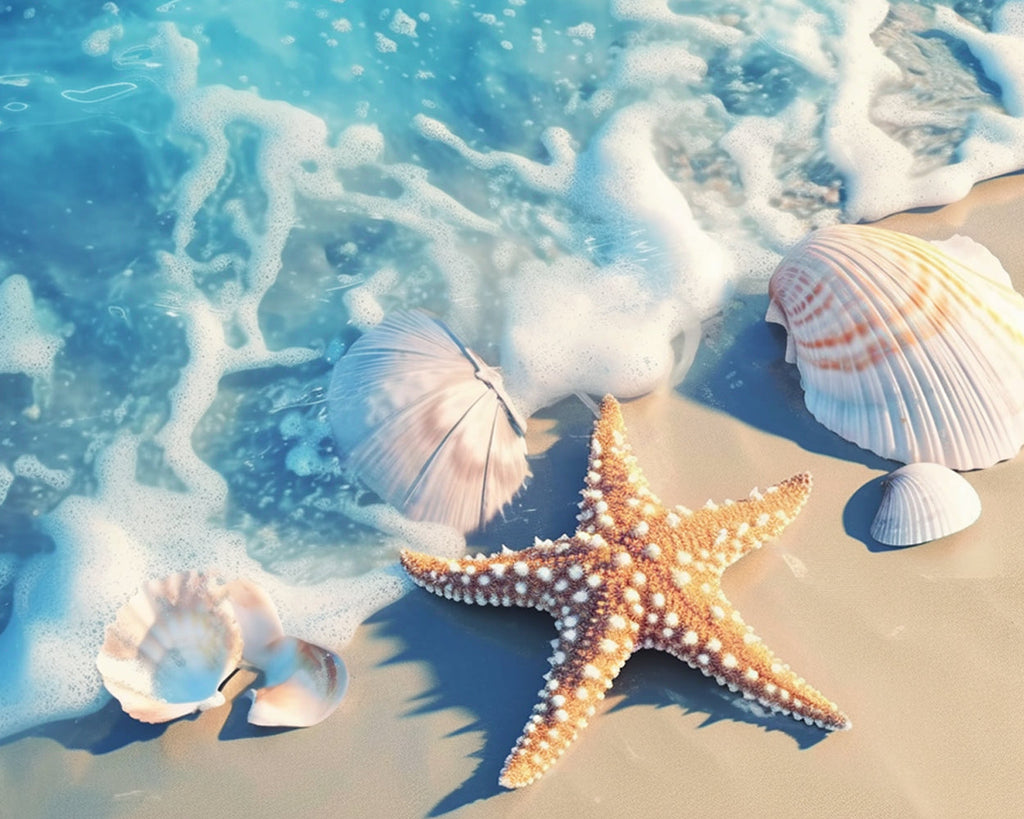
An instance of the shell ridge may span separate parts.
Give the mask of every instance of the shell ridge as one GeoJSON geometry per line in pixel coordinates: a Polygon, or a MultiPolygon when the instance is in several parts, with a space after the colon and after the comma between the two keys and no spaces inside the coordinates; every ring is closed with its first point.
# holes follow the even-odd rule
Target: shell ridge
{"type": "Polygon", "coordinates": [[[780,319],[794,347],[808,409],[823,424],[848,439],[889,459],[939,461],[962,469],[984,466],[1015,455],[1024,439],[1024,298],[923,240],[871,227],[840,225],[816,231],[796,246],[779,264],[769,285],[772,308],[766,318],[780,319]]]}

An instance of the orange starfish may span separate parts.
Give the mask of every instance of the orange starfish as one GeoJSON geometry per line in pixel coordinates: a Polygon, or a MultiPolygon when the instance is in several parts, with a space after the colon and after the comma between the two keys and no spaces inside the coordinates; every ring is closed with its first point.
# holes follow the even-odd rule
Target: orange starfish
{"type": "Polygon", "coordinates": [[[745,697],[826,729],[847,729],[851,722],[837,707],[776,658],[724,596],[719,582],[725,568],[766,540],[777,536],[802,508],[811,489],[811,476],[805,472],[744,501],[707,504],[703,509],[666,508],[650,490],[625,438],[625,428],[617,400],[607,395],[594,428],[577,533],[515,552],[504,550],[495,556],[448,560],[405,550],[400,562],[416,583],[439,595],[469,603],[531,607],[551,613],[559,633],[540,700],[504,766],[499,783],[508,788],[523,787],[541,776],[579,734],[630,655],[641,647],[667,651],[745,697]]]}

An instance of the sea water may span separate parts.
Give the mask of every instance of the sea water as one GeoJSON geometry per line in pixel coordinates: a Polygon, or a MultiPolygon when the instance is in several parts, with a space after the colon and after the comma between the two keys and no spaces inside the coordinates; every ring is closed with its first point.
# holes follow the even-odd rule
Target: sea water
{"type": "Polygon", "coordinates": [[[106,701],[93,661],[107,621],[146,578],[193,567],[255,578],[277,599],[289,632],[339,648],[366,616],[405,591],[394,557],[401,545],[459,555],[465,540],[441,526],[409,523],[343,473],[330,439],[323,398],[331,366],[359,333],[398,307],[423,307],[443,316],[486,360],[503,367],[510,387],[531,411],[577,391],[639,395],[678,374],[679,343],[737,293],[762,291],[779,254],[812,228],[958,200],[977,180],[1024,168],[1024,2],[844,0],[503,0],[423,0],[392,5],[366,0],[267,0],[0,3],[0,736],[91,711],[106,701]]]}

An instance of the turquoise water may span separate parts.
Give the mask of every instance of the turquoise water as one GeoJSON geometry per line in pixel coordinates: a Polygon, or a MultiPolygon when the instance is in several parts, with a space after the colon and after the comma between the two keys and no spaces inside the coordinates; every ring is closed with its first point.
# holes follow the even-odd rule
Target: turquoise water
{"type": "Polygon", "coordinates": [[[978,180],[1024,167],[1024,3],[772,2],[425,2],[388,7],[369,2],[172,3],[0,5],[0,658],[0,735],[92,710],[105,700],[93,662],[106,622],[143,579],[189,567],[255,576],[278,598],[289,631],[337,648],[368,614],[404,591],[393,562],[402,544],[457,555],[466,545],[454,531],[407,521],[375,501],[338,467],[323,400],[331,366],[360,332],[397,307],[423,306],[443,316],[486,360],[503,368],[510,386],[532,410],[577,391],[639,395],[672,376],[680,333],[690,333],[736,294],[761,292],[779,254],[813,227],[957,200],[978,180]]]}

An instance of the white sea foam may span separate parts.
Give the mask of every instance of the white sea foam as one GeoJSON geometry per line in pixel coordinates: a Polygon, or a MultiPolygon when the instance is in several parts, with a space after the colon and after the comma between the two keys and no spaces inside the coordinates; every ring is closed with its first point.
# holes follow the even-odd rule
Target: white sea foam
{"type": "Polygon", "coordinates": [[[55,357],[63,345],[63,337],[44,326],[50,322],[36,308],[28,279],[24,275],[13,274],[0,281],[0,373],[21,373],[36,378],[47,378],[51,373],[55,357]]]}

